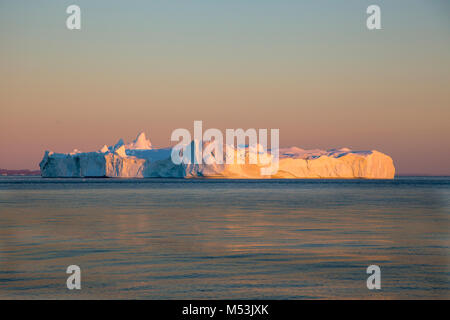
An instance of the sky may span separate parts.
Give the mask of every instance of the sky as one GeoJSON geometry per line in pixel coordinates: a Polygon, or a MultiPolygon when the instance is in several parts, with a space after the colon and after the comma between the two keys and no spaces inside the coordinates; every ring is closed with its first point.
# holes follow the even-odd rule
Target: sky
{"type": "Polygon", "coordinates": [[[193,120],[203,120],[203,128],[269,128],[280,128],[280,145],[307,149],[348,147],[357,150],[378,150],[391,156],[399,174],[450,175],[450,2],[443,0],[408,0],[386,1],[377,0],[259,1],[244,0],[210,1],[94,1],[0,0],[0,169],[36,169],[46,150],[61,152],[99,150],[104,144],[113,145],[120,137],[129,142],[141,131],[145,131],[155,147],[169,146],[172,130],[179,128],[193,129],[193,120]],[[366,8],[372,4],[380,5],[382,30],[366,29],[366,8]],[[81,7],[81,30],[68,30],[66,9],[71,3],[81,7]]]}

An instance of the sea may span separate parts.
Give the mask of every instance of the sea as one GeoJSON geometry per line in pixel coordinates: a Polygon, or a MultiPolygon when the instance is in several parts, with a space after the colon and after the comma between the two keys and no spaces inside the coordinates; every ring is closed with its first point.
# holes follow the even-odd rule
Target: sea
{"type": "Polygon", "coordinates": [[[0,177],[0,299],[450,299],[450,177],[399,177],[392,180],[237,180],[199,179],[97,179],[22,177],[0,177]],[[69,290],[67,268],[72,265],[80,267],[80,289],[69,290]],[[371,264],[379,267],[380,289],[368,286],[368,268],[371,264]]]}

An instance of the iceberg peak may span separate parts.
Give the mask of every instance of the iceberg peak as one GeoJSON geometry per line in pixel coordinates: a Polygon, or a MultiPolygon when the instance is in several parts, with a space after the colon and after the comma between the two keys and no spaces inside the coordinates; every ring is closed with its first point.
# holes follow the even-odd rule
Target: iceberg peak
{"type": "Polygon", "coordinates": [[[131,143],[127,145],[126,144],[126,149],[133,150],[148,150],[152,149],[152,145],[149,139],[147,139],[145,134],[146,133],[142,132],[138,134],[135,140],[131,143]]]}
{"type": "Polygon", "coordinates": [[[113,150],[115,150],[119,148],[124,145],[124,142],[122,138],[115,144],[115,147],[114,145],[113,150]]]}
{"type": "Polygon", "coordinates": [[[104,145],[99,151],[101,153],[105,153],[109,152],[109,150],[108,146],[104,145]]]}
{"type": "Polygon", "coordinates": [[[121,157],[125,158],[127,157],[126,152],[125,146],[121,145],[123,146],[121,146],[114,151],[115,153],[116,154],[121,157]]]}

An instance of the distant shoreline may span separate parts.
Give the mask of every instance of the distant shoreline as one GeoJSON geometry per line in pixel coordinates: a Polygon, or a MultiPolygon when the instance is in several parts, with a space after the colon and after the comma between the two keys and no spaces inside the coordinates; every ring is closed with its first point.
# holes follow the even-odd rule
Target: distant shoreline
{"type": "Polygon", "coordinates": [[[0,169],[0,176],[40,176],[41,174],[40,170],[36,170],[22,169],[16,170],[0,169]]]}

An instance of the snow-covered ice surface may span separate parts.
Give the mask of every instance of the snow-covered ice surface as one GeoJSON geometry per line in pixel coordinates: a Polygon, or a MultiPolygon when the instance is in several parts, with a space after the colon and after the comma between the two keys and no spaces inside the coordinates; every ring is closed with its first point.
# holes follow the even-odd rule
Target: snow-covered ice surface
{"type": "MultiPolygon", "coordinates": [[[[132,143],[125,144],[121,138],[115,146],[105,146],[96,152],[81,152],[77,150],[67,154],[57,153],[46,151],[40,165],[42,177],[119,177],[128,178],[161,177],[194,178],[198,177],[215,178],[250,179],[273,178],[356,178],[379,179],[393,179],[395,174],[395,168],[391,157],[375,150],[367,151],[353,151],[347,148],[324,150],[306,150],[295,147],[279,149],[278,173],[270,176],[261,175],[261,169],[268,166],[267,161],[273,158],[270,152],[258,151],[248,148],[242,148],[236,149],[231,146],[224,146],[224,154],[231,154],[235,157],[243,159],[245,163],[223,164],[217,164],[213,160],[211,164],[174,164],[171,158],[172,148],[164,148],[154,149],[144,133],[140,133],[132,143]],[[248,158],[256,153],[261,161],[256,164],[249,164],[248,158]]],[[[208,155],[214,159],[214,153],[208,155]]]]}

